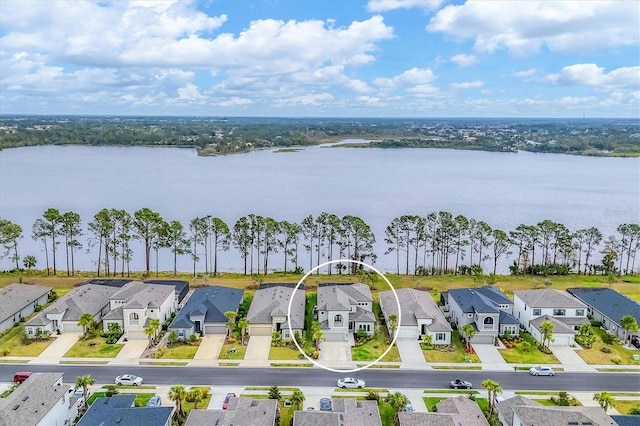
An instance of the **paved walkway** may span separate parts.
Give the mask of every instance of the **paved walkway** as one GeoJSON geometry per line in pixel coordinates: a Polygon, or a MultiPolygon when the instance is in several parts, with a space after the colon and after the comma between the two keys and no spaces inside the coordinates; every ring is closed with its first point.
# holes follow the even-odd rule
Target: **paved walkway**
{"type": "Polygon", "coordinates": [[[139,360],[149,343],[149,340],[128,340],[124,345],[124,346],[112,361],[109,362],[110,365],[120,365],[137,364],[139,360]]]}
{"type": "Polygon", "coordinates": [[[593,372],[598,371],[592,366],[587,364],[576,352],[576,350],[568,346],[551,346],[553,353],[563,366],[564,371],[577,372],[593,372]]]}
{"type": "Polygon", "coordinates": [[[399,338],[395,341],[400,354],[401,362],[400,369],[432,369],[426,362],[418,340],[411,338],[399,338]]]}
{"type": "Polygon", "coordinates": [[[244,360],[240,361],[240,366],[270,366],[269,355],[271,344],[271,336],[253,336],[249,338],[244,360]]]}
{"type": "Polygon", "coordinates": [[[82,335],[82,333],[67,332],[57,336],[53,342],[37,357],[29,362],[41,364],[58,364],[60,360],[79,339],[82,335]]]}
{"type": "Polygon", "coordinates": [[[508,364],[500,354],[497,348],[492,344],[472,344],[473,348],[480,359],[483,370],[502,371],[510,370],[513,371],[513,367],[508,364]]]}

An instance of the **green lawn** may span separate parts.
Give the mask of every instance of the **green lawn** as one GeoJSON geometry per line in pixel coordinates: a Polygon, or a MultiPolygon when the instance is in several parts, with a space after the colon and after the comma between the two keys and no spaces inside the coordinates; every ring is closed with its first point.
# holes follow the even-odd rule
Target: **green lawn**
{"type": "Polygon", "coordinates": [[[437,349],[429,350],[423,350],[424,357],[427,362],[444,363],[465,363],[463,362],[479,363],[480,361],[476,354],[469,354],[465,352],[464,347],[460,339],[459,332],[453,330],[451,337],[451,345],[455,350],[451,352],[437,349]],[[466,361],[467,358],[470,361],[466,361]]]}
{"type": "Polygon", "coordinates": [[[615,365],[612,360],[616,356],[620,358],[621,364],[630,365],[636,365],[640,366],[640,361],[636,361],[632,359],[632,354],[640,354],[640,352],[633,350],[629,350],[625,348],[617,342],[611,345],[605,345],[602,340],[602,338],[606,333],[605,331],[597,327],[591,327],[592,332],[596,335],[596,339],[591,349],[584,349],[576,351],[579,356],[586,362],[589,364],[606,365],[615,365]],[[611,349],[611,353],[605,353],[600,350],[604,347],[607,347],[611,349]]]}
{"type": "Polygon", "coordinates": [[[9,351],[8,356],[33,357],[39,356],[53,341],[55,337],[53,337],[46,341],[32,342],[28,344],[22,344],[21,338],[24,331],[24,326],[18,326],[10,329],[5,335],[0,338],[0,356],[2,356],[5,349],[9,351]]]}
{"type": "Polygon", "coordinates": [[[436,404],[447,398],[437,397],[424,397],[423,399],[425,404],[428,411],[429,412],[436,412],[436,404]]]}
{"type": "Polygon", "coordinates": [[[64,355],[65,357],[86,358],[113,358],[118,354],[124,345],[120,344],[107,344],[105,338],[99,337],[89,338],[85,340],[80,340],[72,346],[70,350],[64,355]]]}
{"type": "Polygon", "coordinates": [[[622,415],[625,415],[629,413],[629,412],[632,408],[636,408],[640,409],[640,400],[619,400],[615,401],[614,406],[622,415]]]}
{"type": "MultiPolygon", "coordinates": [[[[376,322],[376,330],[374,334],[374,338],[361,346],[356,346],[351,348],[352,358],[353,361],[376,361],[389,347],[389,345],[386,334],[382,329],[380,324],[376,322]]],[[[398,349],[396,345],[394,345],[381,360],[385,362],[399,362],[401,361],[398,349]]]]}
{"type": "Polygon", "coordinates": [[[269,354],[269,360],[298,360],[302,354],[296,349],[298,348],[293,349],[288,347],[275,347],[271,346],[269,354]]]}
{"type": "MultiPolygon", "coordinates": [[[[185,390],[188,392],[195,388],[201,388],[209,391],[209,395],[207,397],[197,404],[197,409],[207,409],[208,406],[211,399],[211,393],[209,387],[191,387],[185,390]]],[[[191,410],[195,409],[193,402],[189,402],[185,400],[183,404],[183,409],[187,417],[191,410]]]]}
{"type": "Polygon", "coordinates": [[[231,344],[224,344],[220,351],[219,355],[219,359],[223,360],[226,359],[240,360],[244,358],[246,351],[247,346],[242,346],[239,342],[231,344]],[[231,348],[235,348],[235,353],[230,352],[231,348]]]}
{"type": "Polygon", "coordinates": [[[137,393],[134,402],[135,407],[145,407],[149,401],[155,394],[153,393],[137,393]]]}
{"type": "Polygon", "coordinates": [[[89,397],[86,404],[91,405],[97,398],[101,397],[105,397],[107,393],[103,392],[93,392],[89,397]]]}
{"type": "Polygon", "coordinates": [[[192,359],[197,351],[199,346],[199,340],[197,344],[177,344],[172,347],[163,348],[162,355],[158,358],[163,359],[192,359]]]}
{"type": "Polygon", "coordinates": [[[380,402],[378,406],[382,422],[382,425],[386,426],[388,425],[390,426],[394,424],[395,417],[396,413],[392,406],[389,404],[384,402],[380,402]]]}
{"type": "Polygon", "coordinates": [[[546,354],[538,350],[537,345],[529,333],[522,333],[521,335],[525,341],[529,341],[531,344],[528,352],[525,352],[523,348],[523,343],[517,344],[514,348],[506,349],[499,349],[500,353],[506,362],[512,364],[559,364],[558,359],[552,354],[546,354]]]}

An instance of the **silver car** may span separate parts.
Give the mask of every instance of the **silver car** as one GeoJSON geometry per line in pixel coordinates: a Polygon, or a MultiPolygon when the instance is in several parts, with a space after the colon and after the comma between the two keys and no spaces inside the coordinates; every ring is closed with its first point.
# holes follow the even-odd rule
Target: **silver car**
{"type": "Polygon", "coordinates": [[[529,374],[536,376],[554,376],[555,373],[552,367],[539,365],[534,367],[533,367],[529,370],[529,374]]]}
{"type": "Polygon", "coordinates": [[[337,383],[337,387],[345,389],[348,388],[356,388],[360,389],[365,387],[365,381],[354,378],[346,377],[348,378],[343,378],[338,380],[337,383]]]}
{"type": "Polygon", "coordinates": [[[143,383],[143,379],[139,376],[134,375],[130,374],[124,374],[126,375],[121,375],[117,377],[116,376],[115,383],[117,385],[128,385],[137,386],[142,384],[143,383]]]}

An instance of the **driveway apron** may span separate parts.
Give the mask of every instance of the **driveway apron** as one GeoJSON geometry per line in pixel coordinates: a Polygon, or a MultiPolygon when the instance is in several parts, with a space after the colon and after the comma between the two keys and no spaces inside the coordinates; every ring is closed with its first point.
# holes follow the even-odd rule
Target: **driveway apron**
{"type": "Polygon", "coordinates": [[[598,370],[589,365],[578,355],[574,349],[568,346],[552,346],[553,353],[562,365],[564,370],[564,371],[583,372],[594,372],[598,370]]]}
{"type": "Polygon", "coordinates": [[[124,346],[112,361],[109,362],[109,364],[130,364],[137,365],[142,355],[146,348],[149,343],[149,341],[145,339],[136,340],[130,340],[125,343],[124,346]]]}
{"type": "Polygon", "coordinates": [[[510,370],[513,371],[513,367],[508,364],[500,354],[497,348],[491,344],[473,344],[473,348],[481,361],[483,370],[504,371],[510,370]]]}
{"type": "Polygon", "coordinates": [[[67,333],[64,333],[56,337],[55,339],[38,357],[31,361],[31,363],[48,364],[58,364],[60,360],[79,339],[82,335],[82,333],[76,333],[71,332],[67,333]]]}
{"type": "Polygon", "coordinates": [[[424,358],[423,353],[418,340],[411,338],[397,338],[396,344],[400,354],[401,362],[400,369],[432,369],[426,362],[424,358]]]}
{"type": "Polygon", "coordinates": [[[347,342],[322,342],[319,360],[319,363],[325,366],[334,368],[339,367],[352,367],[351,347],[347,342]]]}
{"type": "Polygon", "coordinates": [[[203,336],[197,351],[193,359],[196,360],[214,360],[218,359],[219,353],[224,343],[226,335],[222,334],[212,334],[203,336]]]}
{"type": "Polygon", "coordinates": [[[244,360],[240,362],[240,366],[269,366],[269,354],[271,343],[271,336],[253,336],[249,338],[244,360]]]}

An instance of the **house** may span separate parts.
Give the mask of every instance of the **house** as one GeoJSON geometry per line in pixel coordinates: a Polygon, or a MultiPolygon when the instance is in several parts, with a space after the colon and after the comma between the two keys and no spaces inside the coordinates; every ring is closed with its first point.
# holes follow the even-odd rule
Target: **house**
{"type": "Polygon", "coordinates": [[[43,306],[48,302],[49,296],[52,292],[52,288],[43,286],[17,283],[14,283],[0,289],[0,333],[12,327],[22,319],[27,317],[35,312],[36,307],[43,306]]]}
{"type": "Polygon", "coordinates": [[[436,404],[437,412],[416,412],[408,413],[399,411],[396,424],[398,426],[454,426],[460,425],[469,426],[490,426],[477,403],[465,396],[460,396],[444,399],[436,404]]]}
{"type": "Polygon", "coordinates": [[[277,400],[269,399],[231,398],[227,409],[201,410],[192,410],[187,419],[185,426],[206,426],[213,425],[222,426],[259,425],[270,426],[275,424],[277,412],[277,400]]]}
{"type": "MultiPolygon", "coordinates": [[[[430,335],[434,344],[447,345],[451,343],[451,334],[452,328],[431,296],[429,292],[415,289],[403,288],[395,291],[401,307],[400,324],[396,324],[398,328],[398,337],[419,339],[424,335],[430,335]]],[[[381,291],[379,295],[381,309],[388,327],[390,326],[389,316],[394,315],[398,318],[398,304],[393,291],[381,291]]]]}
{"type": "Polygon", "coordinates": [[[103,316],[103,331],[108,332],[110,324],[117,323],[124,334],[125,338],[134,340],[147,339],[144,330],[152,319],[158,319],[161,324],[168,319],[176,309],[175,287],[171,286],[154,284],[146,284],[139,282],[130,282],[109,298],[109,312],[103,316]]]}
{"type": "Polygon", "coordinates": [[[551,426],[560,425],[579,425],[602,426],[616,425],[612,418],[605,413],[600,407],[594,406],[544,406],[523,396],[519,395],[497,403],[496,405],[499,420],[506,426],[538,425],[542,426],[547,425],[551,426]]]}
{"type": "Polygon", "coordinates": [[[570,288],[566,291],[587,305],[587,311],[595,321],[600,321],[605,328],[612,334],[623,340],[627,338],[626,332],[620,323],[620,319],[625,315],[632,315],[640,325],[640,303],[631,299],[627,296],[616,291],[610,288],[570,288]]]}
{"type": "Polygon", "coordinates": [[[110,397],[99,397],[93,403],[77,424],[79,426],[171,426],[172,420],[173,407],[135,407],[134,402],[136,395],[115,395],[110,397]]]}
{"type": "Polygon", "coordinates": [[[110,312],[110,298],[122,289],[121,288],[96,284],[85,284],[73,289],[68,293],[57,300],[30,320],[25,323],[25,329],[28,336],[35,337],[37,329],[52,332],[83,332],[82,326],[77,324],[82,314],[87,313],[92,315],[96,323],[102,321],[103,316],[110,312]]]}
{"type": "Polygon", "coordinates": [[[63,384],[63,373],[34,373],[14,390],[5,398],[0,398],[0,425],[46,426],[57,425],[71,425],[77,416],[79,408],[83,403],[83,399],[75,396],[73,386],[63,384]]]}
{"type": "Polygon", "coordinates": [[[183,302],[189,291],[189,282],[181,280],[147,280],[143,282],[146,284],[152,284],[173,286],[175,290],[176,300],[176,306],[180,307],[183,302]]]}
{"type": "Polygon", "coordinates": [[[290,321],[293,333],[299,332],[301,334],[304,328],[306,295],[304,287],[300,286],[294,293],[295,284],[261,284],[259,288],[255,293],[247,314],[247,318],[249,322],[249,336],[271,336],[273,332],[281,332],[283,340],[288,340],[294,337],[289,334],[288,326],[290,321]],[[291,316],[287,318],[288,306],[293,294],[293,302],[291,306],[291,316]]]}
{"type": "Polygon", "coordinates": [[[237,312],[239,306],[242,301],[244,290],[220,286],[211,286],[196,289],[189,298],[186,304],[179,312],[168,328],[176,332],[179,338],[184,339],[188,338],[193,334],[199,333],[206,334],[227,334],[227,329],[226,324],[228,320],[224,313],[230,311],[237,312]]]}
{"type": "Polygon", "coordinates": [[[364,330],[371,336],[375,330],[375,317],[373,313],[373,298],[369,286],[361,283],[349,284],[341,284],[327,283],[320,284],[317,290],[317,304],[314,310],[314,314],[321,323],[321,327],[326,341],[342,341],[347,342],[355,331],[364,330]]]}
{"type": "Polygon", "coordinates": [[[583,324],[589,324],[587,317],[587,306],[575,297],[566,292],[549,288],[544,289],[514,291],[514,314],[525,329],[530,332],[532,336],[541,343],[543,339],[540,327],[545,320],[551,322],[554,326],[553,335],[554,341],[549,343],[555,345],[569,345],[574,344],[575,331],[583,324]]]}
{"type": "Polygon", "coordinates": [[[612,420],[614,421],[616,425],[621,426],[636,426],[640,424],[640,415],[611,415],[612,420]]]}
{"type": "Polygon", "coordinates": [[[452,289],[447,292],[445,308],[449,313],[450,320],[461,330],[462,326],[466,324],[472,324],[477,331],[471,343],[493,344],[496,337],[504,334],[519,335],[519,322],[513,315],[513,302],[494,286],[488,285],[482,287],[474,288],[452,289]]]}
{"type": "Polygon", "coordinates": [[[377,400],[357,400],[354,398],[332,398],[332,411],[294,411],[293,426],[341,426],[345,425],[353,426],[381,426],[382,422],[378,408],[377,400]]]}

